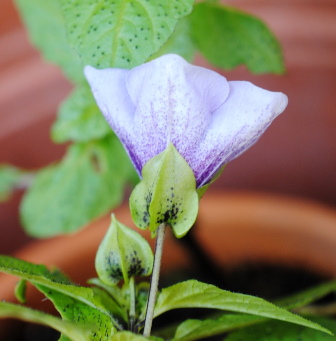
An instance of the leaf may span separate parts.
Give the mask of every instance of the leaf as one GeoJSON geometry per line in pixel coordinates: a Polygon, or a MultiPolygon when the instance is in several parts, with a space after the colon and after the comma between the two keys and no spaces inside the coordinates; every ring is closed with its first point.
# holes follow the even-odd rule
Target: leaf
{"type": "Polygon", "coordinates": [[[216,319],[210,319],[200,320],[190,319],[185,321],[179,325],[176,331],[173,341],[187,341],[198,340],[203,338],[218,335],[230,331],[256,323],[264,321],[264,318],[252,315],[240,314],[226,314],[216,319]]]}
{"type": "Polygon", "coordinates": [[[195,46],[191,37],[191,26],[190,15],[180,19],[177,24],[173,33],[163,46],[155,53],[150,57],[150,61],[151,60],[155,59],[163,55],[172,53],[177,54],[183,57],[186,61],[192,62],[196,52],[195,46]]]}
{"type": "Polygon", "coordinates": [[[52,128],[52,137],[55,142],[60,143],[68,141],[85,142],[96,139],[102,138],[111,133],[111,129],[104,118],[97,106],[90,89],[86,83],[77,87],[72,93],[61,105],[58,114],[57,119],[52,128]]]}
{"type": "Polygon", "coordinates": [[[23,304],[26,303],[26,297],[27,281],[22,279],[16,284],[15,289],[15,296],[18,301],[23,304]]]}
{"type": "Polygon", "coordinates": [[[192,170],[187,163],[170,142],[166,150],[154,157],[146,163],[142,170],[142,180],[133,191],[130,198],[130,205],[132,217],[135,224],[140,228],[144,229],[149,226],[151,232],[154,234],[161,223],[166,223],[173,228],[175,236],[180,237],[186,234],[193,224],[197,216],[198,208],[198,196],[196,190],[196,181],[192,170]]]}
{"type": "Polygon", "coordinates": [[[74,321],[77,325],[88,326],[91,340],[101,340],[101,337],[108,339],[116,330],[114,326],[119,324],[116,320],[120,315],[111,316],[119,310],[115,308],[115,302],[103,291],[98,291],[93,288],[82,287],[72,284],[63,274],[58,271],[49,271],[45,266],[34,264],[8,256],[0,256],[0,271],[19,277],[30,282],[50,299],[65,320],[74,321]]]}
{"type": "Polygon", "coordinates": [[[84,80],[83,71],[82,73],[83,67],[77,54],[68,44],[66,36],[65,24],[61,9],[60,0],[16,0],[16,4],[27,28],[28,28],[30,37],[32,41],[41,51],[43,55],[47,60],[60,66],[69,78],[76,82],[80,82],[84,80]]]}
{"type": "Polygon", "coordinates": [[[234,293],[220,289],[214,286],[191,280],[168,287],[162,290],[158,297],[154,315],[156,317],[165,312],[172,309],[185,308],[210,308],[242,313],[275,319],[293,323],[305,326],[328,333],[331,333],[324,328],[297,315],[295,315],[260,298],[247,295],[234,293]]]}
{"type": "MultiPolygon", "coordinates": [[[[0,271],[19,277],[30,282],[34,285],[42,285],[46,287],[57,291],[95,308],[98,306],[93,301],[94,295],[92,289],[80,286],[76,286],[57,271],[51,272],[43,265],[37,265],[15,258],[8,256],[0,256],[0,271]]],[[[104,306],[99,304],[99,309],[104,310],[104,306]]]]}
{"type": "Polygon", "coordinates": [[[142,336],[128,331],[117,332],[112,338],[111,341],[148,341],[148,338],[142,336]]]}
{"type": "Polygon", "coordinates": [[[20,180],[22,173],[20,170],[15,167],[7,165],[0,165],[0,202],[4,201],[9,199],[11,195],[17,184],[20,180]]]}
{"type": "Polygon", "coordinates": [[[37,175],[32,186],[25,196],[21,205],[21,217],[28,234],[37,237],[48,237],[63,233],[70,233],[85,225],[93,219],[103,214],[120,203],[123,195],[123,188],[133,170],[129,160],[120,143],[114,135],[111,134],[104,139],[80,144],[75,144],[70,147],[65,157],[60,164],[46,168],[37,175]]]}
{"type": "MultiPolygon", "coordinates": [[[[277,321],[268,321],[261,324],[242,329],[232,333],[224,340],[229,341],[253,340],[264,341],[300,341],[305,340],[314,341],[328,341],[335,340],[335,336],[325,334],[315,330],[292,324],[280,323],[277,321]]],[[[323,325],[330,330],[336,333],[336,322],[331,320],[321,319],[316,319],[316,322],[323,325]]]]}
{"type": "Polygon", "coordinates": [[[146,313],[148,299],[150,288],[150,283],[148,282],[141,282],[137,284],[137,285],[136,310],[138,312],[139,320],[145,317],[146,313]]]}
{"type": "MultiPolygon", "coordinates": [[[[240,314],[229,315],[231,314],[226,314],[217,319],[195,320],[187,320],[180,325],[176,331],[174,340],[185,341],[195,340],[200,338],[218,334],[236,329],[243,326],[262,322],[266,319],[256,316],[240,314]]],[[[336,281],[325,283],[308,290],[277,301],[276,304],[287,309],[298,309],[319,299],[335,291],[336,291],[336,281]]],[[[306,308],[301,308],[300,312],[306,308]]],[[[334,329],[330,328],[328,329],[332,330],[334,329]]]]}
{"type": "Polygon", "coordinates": [[[314,287],[312,288],[288,297],[279,300],[275,303],[287,309],[296,309],[300,308],[317,300],[333,292],[336,292],[336,281],[331,281],[314,287]]]}
{"type": "Polygon", "coordinates": [[[120,287],[107,285],[104,283],[98,278],[93,278],[88,280],[88,283],[100,288],[109,294],[110,297],[120,306],[128,306],[128,300],[127,303],[120,287]]]}
{"type": "Polygon", "coordinates": [[[155,52],[161,47],[173,32],[178,19],[190,13],[192,9],[193,0],[158,0],[154,2],[145,0],[99,0],[95,1],[89,0],[61,0],[70,43],[74,46],[81,56],[84,64],[100,68],[115,67],[128,69],[143,63],[155,52]]]}
{"type": "Polygon", "coordinates": [[[230,7],[224,7],[218,4],[201,2],[195,5],[191,18],[192,22],[192,32],[195,43],[201,52],[210,62],[219,67],[230,70],[241,64],[245,64],[252,73],[273,73],[280,74],[284,72],[284,64],[280,45],[274,36],[263,22],[255,17],[230,7]]]}
{"type": "Polygon", "coordinates": [[[97,251],[95,262],[95,265],[97,273],[102,282],[112,286],[117,284],[120,280],[124,279],[125,283],[128,284],[131,277],[140,276],[148,276],[151,274],[153,265],[154,257],[150,246],[146,240],[138,233],[122,224],[112,215],[111,223],[109,228],[97,251]]]}
{"type": "Polygon", "coordinates": [[[83,341],[90,340],[88,330],[82,326],[76,324],[68,321],[63,321],[59,318],[25,307],[6,302],[0,301],[0,318],[14,318],[22,320],[28,322],[36,323],[51,327],[56,330],[69,337],[73,341],[83,341]]]}
{"type": "Polygon", "coordinates": [[[41,285],[36,285],[36,287],[50,299],[64,320],[71,321],[80,327],[87,328],[89,332],[89,339],[93,341],[108,340],[109,337],[113,335],[116,331],[111,318],[101,311],[64,294],[41,285]]]}

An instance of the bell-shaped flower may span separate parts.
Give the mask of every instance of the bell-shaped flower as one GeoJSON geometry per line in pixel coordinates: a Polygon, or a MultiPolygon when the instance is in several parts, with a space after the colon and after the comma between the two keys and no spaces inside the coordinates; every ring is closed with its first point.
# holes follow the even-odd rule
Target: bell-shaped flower
{"type": "Polygon", "coordinates": [[[245,81],[230,81],[213,71],[187,63],[184,59],[171,53],[129,70],[121,69],[109,69],[99,70],[89,66],[85,67],[85,74],[99,107],[110,125],[123,144],[140,176],[143,167],[151,158],[164,151],[171,142],[193,170],[198,187],[208,184],[219,169],[225,164],[240,155],[257,141],[271,123],[287,107],[287,96],[281,93],[267,91],[245,81]]]}

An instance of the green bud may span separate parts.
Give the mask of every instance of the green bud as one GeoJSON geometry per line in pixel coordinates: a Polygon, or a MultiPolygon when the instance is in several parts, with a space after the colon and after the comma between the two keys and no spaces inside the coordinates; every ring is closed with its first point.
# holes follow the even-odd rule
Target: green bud
{"type": "Polygon", "coordinates": [[[130,199],[130,204],[133,221],[139,228],[144,229],[149,228],[154,236],[157,229],[161,223],[166,223],[172,228],[176,237],[182,237],[187,233],[194,223],[197,217],[199,201],[196,189],[196,182],[193,171],[188,164],[171,143],[165,150],[147,162],[142,170],[142,180],[136,187],[132,193],[130,199]]]}
{"type": "Polygon", "coordinates": [[[99,277],[102,282],[108,285],[114,285],[123,279],[127,284],[131,276],[146,276],[151,275],[153,263],[153,253],[149,244],[143,237],[133,230],[118,222],[116,218],[112,214],[111,224],[97,251],[95,263],[96,270],[99,277]]]}

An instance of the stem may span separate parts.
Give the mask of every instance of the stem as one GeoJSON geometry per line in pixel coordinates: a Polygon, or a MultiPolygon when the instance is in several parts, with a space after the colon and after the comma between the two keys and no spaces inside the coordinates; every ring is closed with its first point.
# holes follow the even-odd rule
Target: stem
{"type": "Polygon", "coordinates": [[[165,234],[166,226],[163,222],[159,227],[157,231],[157,237],[155,250],[153,270],[151,280],[149,295],[148,299],[147,306],[145,321],[143,336],[145,337],[149,337],[151,332],[153,318],[154,314],[154,310],[158,288],[159,277],[160,271],[164,240],[165,234]]]}
{"type": "Polygon", "coordinates": [[[135,320],[136,310],[136,291],[134,278],[133,275],[130,279],[129,284],[130,300],[129,319],[129,328],[133,333],[134,331],[135,320]]]}

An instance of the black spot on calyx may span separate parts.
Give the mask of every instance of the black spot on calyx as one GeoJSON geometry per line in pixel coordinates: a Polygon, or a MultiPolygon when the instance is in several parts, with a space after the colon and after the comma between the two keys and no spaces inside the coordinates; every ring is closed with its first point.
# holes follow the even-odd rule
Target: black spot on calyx
{"type": "Polygon", "coordinates": [[[119,280],[123,279],[122,269],[121,268],[119,256],[114,253],[115,252],[110,252],[106,260],[107,267],[106,270],[108,274],[114,282],[115,281],[119,281],[119,280]]]}
{"type": "Polygon", "coordinates": [[[172,204],[166,211],[162,212],[158,212],[158,216],[157,221],[158,224],[165,223],[170,223],[170,224],[175,220],[177,220],[179,213],[183,212],[181,211],[180,210],[179,205],[175,203],[172,203],[172,204]]]}
{"type": "Polygon", "coordinates": [[[127,256],[128,270],[128,277],[136,276],[140,276],[141,275],[146,274],[146,270],[143,266],[142,264],[142,260],[138,258],[137,253],[136,251],[132,251],[134,252],[132,253],[127,256]]]}

